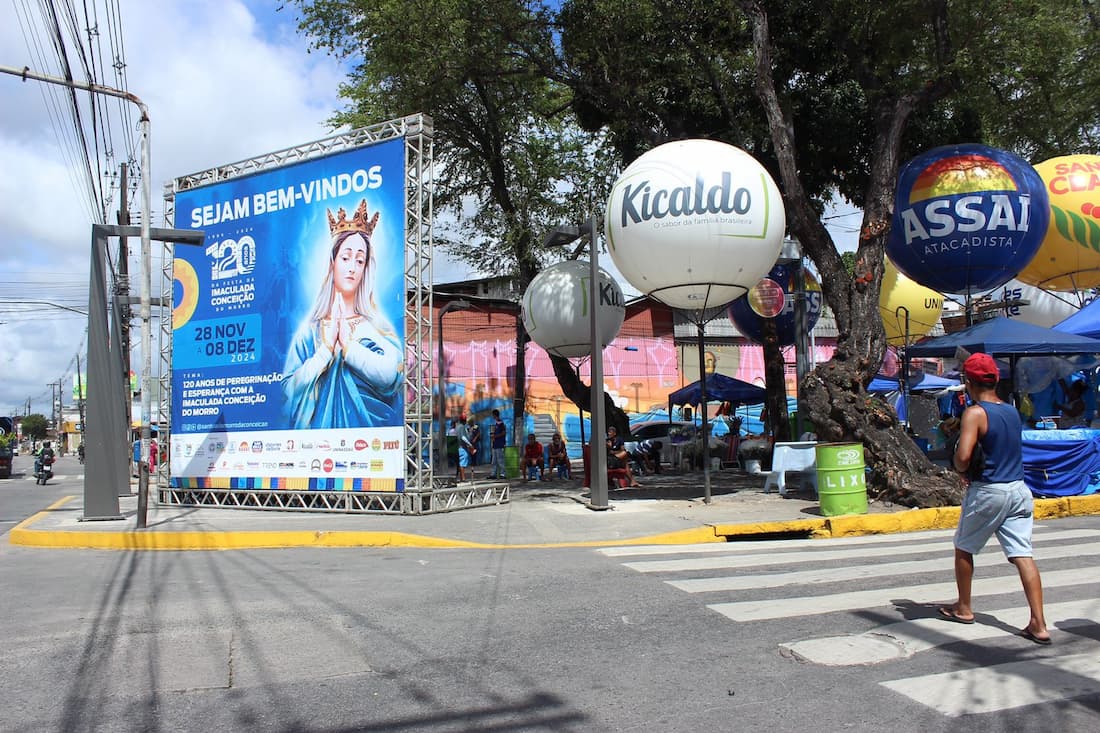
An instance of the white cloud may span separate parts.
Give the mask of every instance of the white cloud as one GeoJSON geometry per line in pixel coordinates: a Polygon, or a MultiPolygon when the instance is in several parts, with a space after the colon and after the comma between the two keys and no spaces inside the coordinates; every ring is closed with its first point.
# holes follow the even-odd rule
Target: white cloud
{"type": "MultiPolygon", "coordinates": [[[[124,39],[128,88],[148,106],[151,124],[152,200],[154,224],[163,223],[163,186],[175,177],[305,143],[332,134],[325,121],[342,105],[335,92],[344,75],[336,60],[320,52],[307,53],[307,41],[296,34],[293,14],[275,11],[272,2],[241,3],[222,0],[123,0],[120,5],[121,28],[124,39]]],[[[0,74],[0,156],[5,174],[0,178],[0,272],[0,300],[58,300],[73,287],[87,289],[91,216],[84,192],[73,183],[82,180],[78,162],[60,145],[40,83],[0,74]]],[[[83,348],[84,320],[79,316],[47,306],[21,316],[0,305],[0,330],[6,347],[0,358],[0,414],[20,410],[30,398],[32,411],[50,414],[50,383],[63,379],[70,386],[76,353],[83,348]]],[[[10,3],[0,13],[0,65],[54,74],[24,41],[23,26],[10,3]]],[[[69,294],[64,303],[77,304],[80,299],[69,294]]]]}

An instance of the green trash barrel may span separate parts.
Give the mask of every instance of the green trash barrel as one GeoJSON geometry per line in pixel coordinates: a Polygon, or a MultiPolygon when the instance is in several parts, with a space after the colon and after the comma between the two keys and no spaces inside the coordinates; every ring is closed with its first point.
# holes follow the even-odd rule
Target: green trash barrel
{"type": "Polygon", "coordinates": [[[509,446],[504,448],[504,455],[505,471],[507,478],[520,478],[519,452],[518,448],[514,446],[509,446]]]}
{"type": "Polygon", "coordinates": [[[819,501],[822,514],[826,516],[867,513],[868,509],[863,445],[859,443],[819,443],[816,447],[816,459],[819,501]]]}

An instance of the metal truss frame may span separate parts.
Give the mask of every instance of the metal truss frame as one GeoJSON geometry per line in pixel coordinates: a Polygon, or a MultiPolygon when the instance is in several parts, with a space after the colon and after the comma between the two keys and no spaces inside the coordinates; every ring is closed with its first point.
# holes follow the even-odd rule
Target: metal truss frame
{"type": "MultiPolygon", "coordinates": [[[[421,113],[372,125],[264,155],[177,178],[165,186],[165,220],[173,222],[175,193],[399,137],[405,142],[405,311],[406,333],[405,414],[405,484],[403,492],[288,491],[245,489],[181,489],[168,486],[168,465],[158,465],[157,496],[165,504],[307,511],[424,514],[508,502],[508,484],[455,486],[453,479],[436,481],[432,421],[436,408],[436,374],[433,356],[432,285],[434,146],[432,120],[421,113]]],[[[168,251],[162,271],[165,308],[161,308],[161,365],[160,442],[168,445],[168,420],[171,414],[171,309],[173,281],[172,249],[168,251]]]]}
{"type": "Polygon", "coordinates": [[[505,483],[455,486],[429,491],[387,492],[287,491],[263,490],[159,488],[158,494],[160,503],[170,505],[286,511],[419,515],[441,513],[482,506],[507,503],[510,497],[509,486],[505,483]]]}

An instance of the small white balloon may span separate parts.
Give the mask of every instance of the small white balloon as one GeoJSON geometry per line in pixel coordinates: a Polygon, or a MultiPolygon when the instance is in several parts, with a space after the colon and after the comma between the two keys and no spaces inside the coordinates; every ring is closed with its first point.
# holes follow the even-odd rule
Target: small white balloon
{"type": "Polygon", "coordinates": [[[672,307],[696,311],[727,304],[753,287],[776,263],[785,234],[785,211],[778,188],[766,170],[744,150],[717,141],[696,139],[668,143],[646,152],[625,169],[612,189],[605,219],[605,229],[610,255],[621,274],[634,288],[672,307]]]}
{"type": "MultiPolygon", "coordinates": [[[[560,262],[544,269],[531,281],[521,300],[522,318],[525,328],[533,341],[550,353],[569,358],[591,355],[591,338],[589,300],[589,284],[591,277],[591,262],[579,261],[560,262]]],[[[622,290],[610,275],[601,268],[597,297],[599,305],[596,311],[597,328],[603,349],[618,335],[625,316],[625,308],[622,290]]]]}

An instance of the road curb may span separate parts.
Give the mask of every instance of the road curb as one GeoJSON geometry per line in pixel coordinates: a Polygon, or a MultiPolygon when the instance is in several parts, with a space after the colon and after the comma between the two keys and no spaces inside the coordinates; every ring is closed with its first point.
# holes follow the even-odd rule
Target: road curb
{"type": "MultiPolygon", "coordinates": [[[[960,507],[916,509],[901,512],[738,524],[707,524],[694,528],[632,538],[546,543],[483,543],[457,539],[390,531],[310,530],[276,531],[254,530],[230,531],[168,531],[153,529],[116,531],[36,529],[32,526],[75,497],[66,497],[17,525],[9,533],[9,544],[29,547],[136,551],[155,550],[178,551],[201,550],[209,551],[257,549],[394,547],[412,548],[501,549],[643,545],[701,544],[773,537],[830,538],[954,528],[958,523],[960,507]]],[[[1035,519],[1040,520],[1100,514],[1100,494],[1035,500],[1035,519]]]]}

